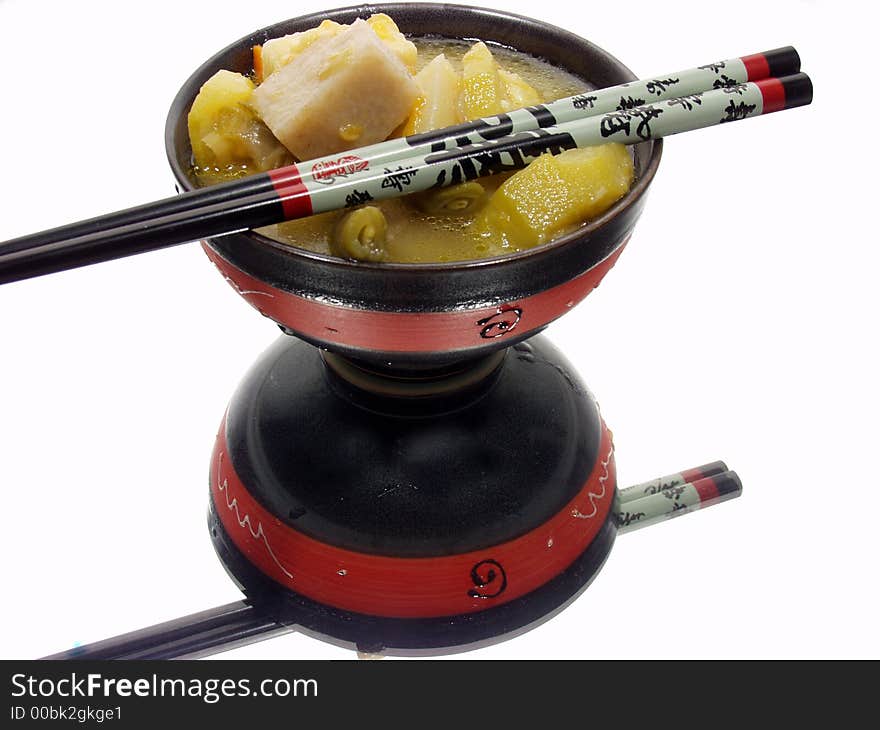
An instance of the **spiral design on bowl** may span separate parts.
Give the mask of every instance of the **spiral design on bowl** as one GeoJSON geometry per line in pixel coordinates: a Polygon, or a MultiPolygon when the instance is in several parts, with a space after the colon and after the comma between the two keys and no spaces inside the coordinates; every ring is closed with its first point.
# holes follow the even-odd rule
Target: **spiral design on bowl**
{"type": "Polygon", "coordinates": [[[471,570],[471,578],[475,588],[470,589],[467,594],[473,598],[487,599],[499,596],[507,587],[506,573],[500,563],[491,559],[478,562],[471,570]],[[479,590],[488,587],[488,590],[483,591],[479,590]]]}

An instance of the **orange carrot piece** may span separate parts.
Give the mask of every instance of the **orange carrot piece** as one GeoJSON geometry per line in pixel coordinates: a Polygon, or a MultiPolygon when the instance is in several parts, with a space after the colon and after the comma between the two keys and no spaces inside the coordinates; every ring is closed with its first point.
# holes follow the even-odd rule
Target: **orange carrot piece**
{"type": "Polygon", "coordinates": [[[255,81],[257,84],[262,83],[263,79],[263,72],[262,49],[262,45],[256,45],[252,47],[253,57],[253,65],[255,81]]]}

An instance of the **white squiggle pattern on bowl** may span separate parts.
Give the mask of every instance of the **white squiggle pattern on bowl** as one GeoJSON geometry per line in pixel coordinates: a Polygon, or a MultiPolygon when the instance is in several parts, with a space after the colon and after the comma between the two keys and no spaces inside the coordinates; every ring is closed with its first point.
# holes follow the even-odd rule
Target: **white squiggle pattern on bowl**
{"type": "Polygon", "coordinates": [[[607,456],[601,463],[603,470],[603,475],[599,477],[598,481],[601,486],[601,490],[597,493],[592,492],[588,492],[587,496],[592,506],[592,511],[588,513],[582,513],[576,508],[572,509],[571,516],[578,519],[589,519],[595,516],[598,511],[597,499],[602,499],[606,493],[606,483],[610,475],[608,467],[613,454],[613,445],[611,443],[607,456]]]}
{"type": "Polygon", "coordinates": [[[222,271],[216,261],[211,260],[212,262],[223,277],[227,283],[229,283],[236,292],[243,296],[248,295],[258,295],[265,296],[269,298],[274,298],[274,294],[258,290],[243,290],[236,281],[222,271]]]}
{"type": "Polygon", "coordinates": [[[228,479],[224,479],[222,485],[219,481],[223,453],[221,452],[218,457],[217,478],[217,489],[224,494],[224,500],[229,510],[233,512],[240,526],[247,529],[254,539],[261,540],[271,558],[282,572],[291,579],[295,577],[283,566],[274,553],[264,533],[262,523],[258,522],[256,530],[254,529],[248,513],[242,518],[236,497],[229,501],[228,479]]]}
{"type": "Polygon", "coordinates": [[[242,296],[249,295],[261,295],[270,298],[274,298],[274,295],[270,293],[257,290],[244,290],[232,279],[228,276],[224,275],[224,279],[242,296]]]}

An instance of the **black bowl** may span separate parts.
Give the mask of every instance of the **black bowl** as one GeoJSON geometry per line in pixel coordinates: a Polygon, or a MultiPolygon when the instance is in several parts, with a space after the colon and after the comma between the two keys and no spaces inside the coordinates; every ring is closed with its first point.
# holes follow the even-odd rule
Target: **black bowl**
{"type": "MultiPolygon", "coordinates": [[[[249,303],[291,333],[328,350],[367,361],[398,365],[429,365],[479,356],[528,338],[573,307],[596,286],[621,253],[640,214],[661,156],[662,144],[658,139],[633,146],[637,179],[629,193],[599,218],[545,245],[523,252],[483,260],[437,264],[378,264],[348,261],[287,246],[255,233],[236,234],[204,242],[204,249],[226,279],[249,303]]],[[[447,4],[391,3],[337,9],[284,21],[242,38],[207,61],[185,83],[172,104],[166,126],[166,151],[173,171],[182,189],[195,189],[186,121],[191,104],[202,84],[219,69],[250,72],[253,46],[274,37],[312,28],[326,18],[345,23],[383,11],[392,17],[407,36],[437,35],[454,38],[476,38],[518,49],[572,72],[597,88],[635,80],[632,72],[610,54],[570,32],[533,19],[494,10],[447,4]]]]}

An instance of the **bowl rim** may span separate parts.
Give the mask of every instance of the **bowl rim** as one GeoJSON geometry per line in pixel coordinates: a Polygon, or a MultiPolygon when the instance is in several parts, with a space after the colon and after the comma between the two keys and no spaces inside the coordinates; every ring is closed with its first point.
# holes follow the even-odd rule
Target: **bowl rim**
{"type": "MultiPolygon", "coordinates": [[[[251,230],[238,233],[287,257],[311,260],[320,265],[362,270],[367,269],[384,272],[398,272],[416,275],[472,271],[484,268],[497,268],[526,259],[541,258],[578,239],[589,236],[634,204],[644,196],[658,169],[663,149],[663,138],[649,140],[652,147],[648,164],[628,192],[601,215],[550,241],[518,252],[474,259],[444,262],[380,262],[356,261],[321,253],[281,242],[251,230]]],[[[571,37],[578,44],[590,46],[622,68],[630,77],[627,81],[637,80],[636,75],[615,56],[587,39],[558,26],[538,19],[502,10],[452,3],[394,2],[346,6],[319,11],[278,21],[239,38],[209,58],[189,75],[174,97],[166,119],[165,132],[166,155],[175,178],[185,191],[198,190],[178,161],[173,145],[174,133],[178,120],[177,109],[187,114],[195,97],[183,96],[195,77],[200,76],[220,58],[241,47],[244,42],[260,37],[271,38],[273,30],[292,21],[313,21],[318,22],[333,15],[352,14],[362,17],[381,12],[392,16],[398,10],[408,11],[425,10],[463,12],[488,19],[495,18],[520,22],[532,27],[541,27],[556,35],[571,37]]]]}

